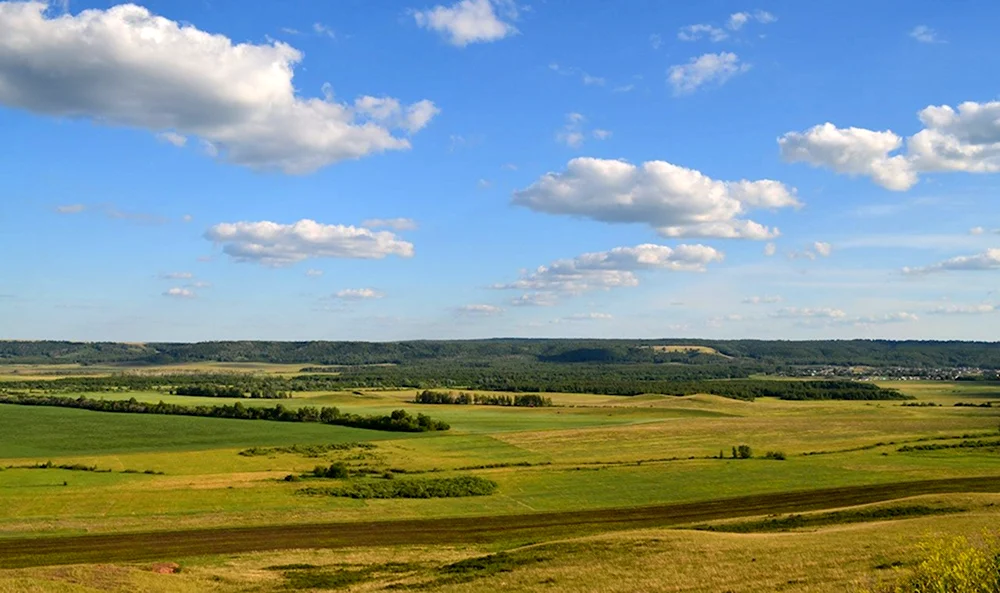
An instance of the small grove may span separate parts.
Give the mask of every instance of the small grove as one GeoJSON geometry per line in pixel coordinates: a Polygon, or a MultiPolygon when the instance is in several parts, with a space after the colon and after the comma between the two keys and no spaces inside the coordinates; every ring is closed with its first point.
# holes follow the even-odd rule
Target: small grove
{"type": "Polygon", "coordinates": [[[427,404],[487,405],[496,406],[529,407],[552,407],[552,399],[535,394],[513,395],[486,395],[463,392],[456,393],[450,392],[439,392],[424,390],[415,396],[414,403],[427,404]]]}
{"type": "Polygon", "coordinates": [[[133,398],[126,400],[93,399],[84,397],[72,398],[47,395],[0,394],[0,404],[64,407],[106,412],[195,416],[218,418],[291,422],[310,422],[383,431],[412,432],[442,431],[451,428],[448,424],[423,414],[413,415],[403,409],[395,410],[389,415],[371,415],[367,416],[343,413],[336,407],[318,407],[306,406],[290,410],[279,403],[273,407],[255,406],[245,406],[239,402],[229,405],[205,406],[186,406],[161,402],[151,403],[140,402],[133,398]]]}

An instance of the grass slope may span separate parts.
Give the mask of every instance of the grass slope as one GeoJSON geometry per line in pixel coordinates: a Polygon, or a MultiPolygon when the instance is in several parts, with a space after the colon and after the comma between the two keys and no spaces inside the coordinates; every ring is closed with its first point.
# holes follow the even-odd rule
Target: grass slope
{"type": "Polygon", "coordinates": [[[359,441],[389,438],[399,438],[399,434],[314,424],[269,422],[190,417],[107,413],[73,409],[8,405],[0,405],[0,458],[49,457],[122,453],[142,451],[178,451],[200,449],[359,441]]]}

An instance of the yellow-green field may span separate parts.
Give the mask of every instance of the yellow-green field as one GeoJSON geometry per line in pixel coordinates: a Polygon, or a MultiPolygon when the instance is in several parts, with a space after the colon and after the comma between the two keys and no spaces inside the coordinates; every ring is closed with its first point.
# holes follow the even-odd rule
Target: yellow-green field
{"type": "MultiPolygon", "coordinates": [[[[280,402],[287,407],[335,405],[345,412],[372,414],[404,408],[450,422],[452,430],[442,433],[398,434],[325,425],[106,413],[70,409],[0,405],[0,465],[10,468],[0,471],[0,546],[25,537],[247,526],[515,515],[695,502],[750,495],[925,480],[1000,475],[1000,445],[899,452],[902,445],[955,445],[976,440],[1000,440],[1000,408],[954,407],[955,402],[1000,401],[998,387],[960,383],[887,383],[936,407],[902,406],[901,402],[736,400],[704,395],[686,397],[550,394],[554,407],[538,408],[412,404],[413,391],[304,393],[280,402]],[[441,477],[471,474],[488,478],[500,485],[494,495],[467,498],[363,500],[296,495],[302,485],[281,478],[342,460],[352,469],[441,477]],[[239,455],[244,448],[370,441],[375,448],[332,451],[317,457],[278,452],[255,456],[239,455]],[[46,462],[93,465],[107,473],[23,467],[46,462]],[[732,446],[749,444],[757,454],[751,459],[729,459],[732,446]],[[764,459],[765,451],[782,451],[785,460],[764,459]]],[[[261,591],[296,583],[295,569],[266,569],[270,566],[311,563],[307,579],[337,573],[352,591],[377,590],[395,583],[445,591],[511,590],[702,591],[841,590],[893,572],[875,565],[913,562],[916,542],[929,533],[975,534],[998,523],[1000,497],[990,494],[933,495],[934,503],[950,500],[964,509],[958,514],[830,526],[791,533],[735,534],[659,529],[598,534],[528,543],[515,537],[501,543],[315,551],[288,551],[193,558],[164,558],[184,565],[181,574],[153,574],[147,564],[17,569],[0,573],[0,591],[178,590],[261,591]],[[510,571],[455,580],[441,566],[504,549],[513,550],[510,571]]],[[[149,393],[91,394],[87,397],[134,397],[142,401],[213,404],[236,401],[149,393]]],[[[278,365],[254,371],[290,373],[298,369],[278,365]]],[[[274,405],[274,401],[242,400],[247,405],[274,405]]]]}

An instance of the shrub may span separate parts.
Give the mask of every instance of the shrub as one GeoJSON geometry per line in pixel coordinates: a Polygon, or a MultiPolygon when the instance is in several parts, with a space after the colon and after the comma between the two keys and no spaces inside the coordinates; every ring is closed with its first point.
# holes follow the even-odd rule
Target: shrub
{"type": "Polygon", "coordinates": [[[894,583],[875,589],[881,593],[1000,593],[1000,541],[994,536],[988,536],[981,542],[976,544],[963,537],[930,541],[921,545],[924,558],[909,575],[894,583]]]}
{"type": "Polygon", "coordinates": [[[753,453],[751,447],[745,444],[741,444],[736,448],[737,454],[740,459],[748,459],[753,457],[753,453]]]}
{"type": "Polygon", "coordinates": [[[315,467],[312,473],[316,477],[325,478],[344,479],[349,477],[350,473],[345,463],[341,462],[336,462],[327,467],[319,465],[315,467]]]}
{"type": "Polygon", "coordinates": [[[786,460],[786,454],[781,451],[767,451],[764,457],[767,459],[782,460],[786,460]]]}

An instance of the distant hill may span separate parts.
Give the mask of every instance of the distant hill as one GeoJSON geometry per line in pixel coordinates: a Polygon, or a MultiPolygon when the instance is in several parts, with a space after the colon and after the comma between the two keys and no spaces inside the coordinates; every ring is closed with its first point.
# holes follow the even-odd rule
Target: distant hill
{"type": "Polygon", "coordinates": [[[976,367],[1000,370],[1000,342],[854,340],[834,341],[684,340],[661,339],[656,340],[530,339],[498,338],[483,340],[380,342],[313,341],[301,342],[255,341],[225,341],[190,343],[133,343],[42,341],[0,341],[0,364],[97,364],[142,365],[211,361],[216,362],[258,362],[329,365],[395,364],[403,365],[442,361],[465,363],[508,361],[563,363],[683,363],[691,364],[754,363],[773,365],[897,366],[926,368],[947,367],[976,367]]]}

